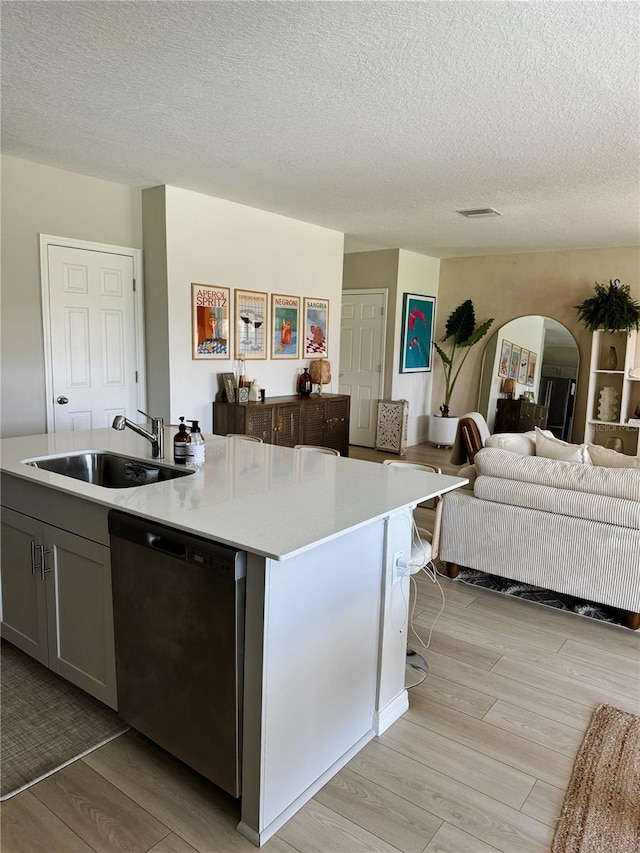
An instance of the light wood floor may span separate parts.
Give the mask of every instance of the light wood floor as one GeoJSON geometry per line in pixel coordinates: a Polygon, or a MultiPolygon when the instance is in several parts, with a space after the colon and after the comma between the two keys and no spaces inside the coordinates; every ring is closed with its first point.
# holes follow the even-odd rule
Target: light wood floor
{"type": "MultiPolygon", "coordinates": [[[[640,713],[640,633],[469,587],[442,577],[446,608],[435,626],[428,652],[413,637],[409,645],[423,653],[431,669],[428,679],[410,691],[410,710],[381,737],[372,741],[262,848],[269,853],[346,853],[400,851],[408,853],[547,853],[576,752],[591,714],[598,703],[607,702],[635,713],[640,713]]],[[[2,804],[2,853],[73,853],[87,851],[118,853],[251,853],[255,848],[236,831],[239,805],[146,740],[130,732],[2,804]]],[[[439,589],[426,578],[419,577],[414,627],[425,643],[441,602],[439,589]]],[[[448,473],[447,453],[422,446],[411,450],[406,457],[438,464],[448,473]]],[[[390,457],[354,447],[353,457],[372,459],[390,457]]]]}

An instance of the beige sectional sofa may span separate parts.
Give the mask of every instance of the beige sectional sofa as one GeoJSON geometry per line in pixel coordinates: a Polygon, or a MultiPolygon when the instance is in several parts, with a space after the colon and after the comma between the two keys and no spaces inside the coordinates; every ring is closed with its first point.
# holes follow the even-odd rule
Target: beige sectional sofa
{"type": "Polygon", "coordinates": [[[535,455],[535,438],[518,436],[511,443],[508,436],[493,436],[484,448],[476,454],[475,465],[463,472],[470,475],[470,488],[451,492],[444,496],[440,556],[452,578],[463,566],[621,609],[626,612],[629,627],[640,628],[640,468],[608,468],[592,464],[584,446],[580,446],[583,462],[570,462],[535,455]]]}

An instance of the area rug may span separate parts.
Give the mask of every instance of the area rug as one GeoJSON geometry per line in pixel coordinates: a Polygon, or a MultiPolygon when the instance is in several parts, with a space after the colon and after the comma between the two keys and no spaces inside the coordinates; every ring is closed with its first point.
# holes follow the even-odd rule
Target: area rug
{"type": "Polygon", "coordinates": [[[575,613],[611,623],[624,625],[624,617],[620,610],[602,605],[592,603],[585,600],[539,588],[535,586],[471,569],[461,568],[457,579],[468,584],[499,592],[555,608],[575,613]]]}
{"type": "Polygon", "coordinates": [[[0,799],[5,800],[118,736],[128,729],[115,712],[8,643],[2,641],[0,654],[2,699],[1,720],[1,774],[0,799]]]}
{"type": "Polygon", "coordinates": [[[640,717],[604,704],[598,707],[593,714],[576,758],[553,841],[551,853],[638,853],[640,849],[640,717]]]}

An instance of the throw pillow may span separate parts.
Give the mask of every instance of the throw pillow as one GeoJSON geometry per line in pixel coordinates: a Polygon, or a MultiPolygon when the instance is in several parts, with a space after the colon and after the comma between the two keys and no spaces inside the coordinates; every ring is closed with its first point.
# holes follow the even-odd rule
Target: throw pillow
{"type": "Polygon", "coordinates": [[[575,462],[589,465],[592,464],[586,444],[577,445],[566,442],[556,438],[547,436],[537,426],[535,430],[536,436],[536,455],[547,458],[570,462],[575,462]]]}
{"type": "Polygon", "coordinates": [[[640,457],[626,455],[600,445],[589,444],[588,449],[589,455],[594,466],[613,468],[635,468],[640,469],[640,457]]]}

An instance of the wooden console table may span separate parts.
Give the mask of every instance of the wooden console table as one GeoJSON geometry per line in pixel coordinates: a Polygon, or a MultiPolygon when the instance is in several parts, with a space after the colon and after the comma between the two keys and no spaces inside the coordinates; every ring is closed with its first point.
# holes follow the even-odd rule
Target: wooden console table
{"type": "Polygon", "coordinates": [[[514,432],[518,433],[533,430],[536,426],[542,429],[546,429],[548,414],[548,407],[520,399],[498,399],[497,404],[497,411],[494,428],[494,433],[514,432]]]}
{"type": "Polygon", "coordinates": [[[319,396],[309,396],[291,395],[266,398],[264,402],[237,403],[213,402],[213,433],[219,435],[236,433],[259,437],[266,443],[292,447],[297,444],[309,444],[328,447],[338,450],[342,456],[349,456],[350,395],[323,394],[319,396]]]}

